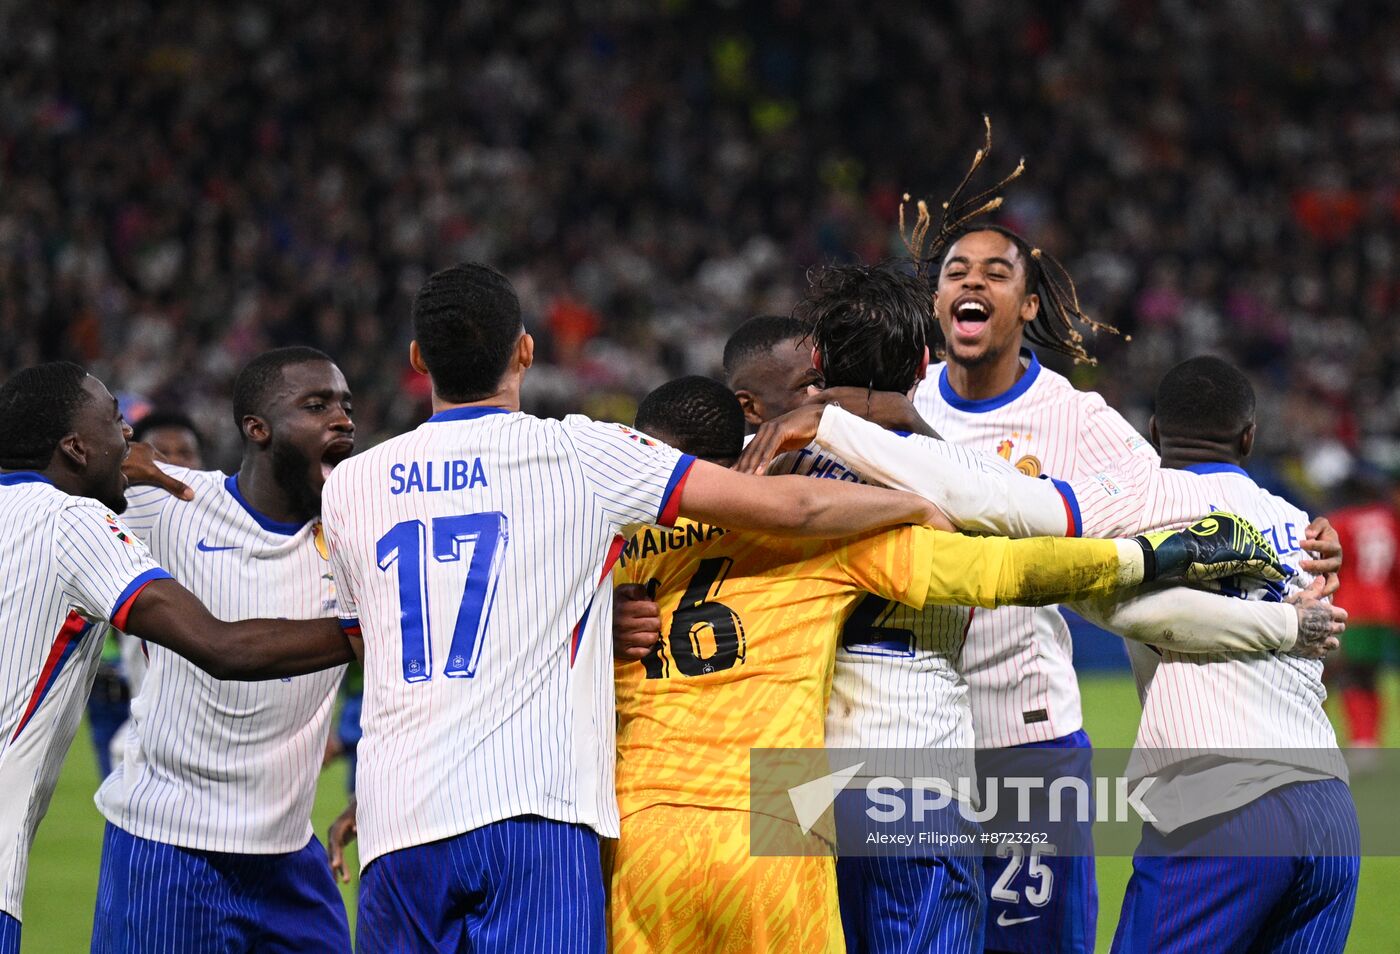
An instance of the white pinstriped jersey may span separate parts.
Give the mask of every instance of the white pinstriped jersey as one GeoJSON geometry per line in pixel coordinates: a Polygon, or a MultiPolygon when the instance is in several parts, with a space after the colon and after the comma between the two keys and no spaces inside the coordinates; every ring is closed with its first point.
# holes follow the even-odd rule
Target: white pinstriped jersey
{"type": "MultiPolygon", "coordinates": [[[[1171,800],[1152,809],[1160,816],[1169,813],[1162,830],[1241,805],[1280,785],[1308,778],[1346,775],[1333,728],[1324,710],[1323,661],[1270,652],[1189,656],[1129,642],[1129,652],[1144,708],[1136,743],[1142,772],[1173,776],[1153,797],[1171,800]],[[1180,765],[1188,755],[1228,750],[1230,764],[1200,767],[1198,762],[1180,765]]],[[[1270,539],[1284,564],[1294,567],[1307,556],[1299,549],[1310,517],[1290,503],[1262,489],[1240,468],[1226,464],[1201,464],[1179,470],[1159,468],[1146,461],[1126,461],[1111,470],[1072,483],[1087,536],[1121,535],[1155,527],[1181,527],[1214,510],[1227,510],[1247,518],[1270,539]]],[[[1311,578],[1299,570],[1280,591],[1256,591],[1273,600],[1306,587],[1311,578]]]]}
{"type": "MultiPolygon", "coordinates": [[[[967,685],[955,666],[974,610],[964,607],[931,605],[919,610],[869,594],[850,614],[838,643],[826,724],[826,745],[831,748],[891,749],[972,749],[973,739],[967,685]]],[[[814,445],[775,461],[769,472],[803,474],[820,478],[865,482],[837,457],[814,445]]],[[[882,762],[879,773],[899,775],[901,771],[882,762]]]]}
{"type": "Polygon", "coordinates": [[[95,500],[67,495],[35,473],[17,472],[0,475],[0,551],[6,555],[0,566],[0,626],[5,642],[0,664],[0,910],[19,920],[29,854],[36,828],[45,813],[92,685],[107,623],[122,624],[133,596],[149,581],[169,576],[154,563],[146,547],[105,507],[95,500]]]}
{"type": "MultiPolygon", "coordinates": [[[[1026,369],[1017,383],[1001,397],[979,401],[962,400],[947,383],[945,364],[932,365],[914,400],[920,415],[948,442],[1001,456],[1032,477],[1047,474],[1064,480],[1101,471],[1131,454],[1157,459],[1150,445],[1096,393],[1077,391],[1065,377],[1042,367],[1032,353],[1026,352],[1026,369]]],[[[974,613],[959,665],[969,685],[977,748],[1002,748],[1063,737],[1082,728],[1082,716],[1068,628],[1056,607],[1003,607],[974,613]]]]}
{"type": "MultiPolygon", "coordinates": [[[[191,849],[248,854],[285,853],[302,849],[313,835],[310,817],[336,691],[344,666],[292,678],[254,682],[218,680],[172,651],[151,644],[142,690],[134,697],[124,751],[95,797],[99,810],[113,824],[138,837],[191,849]]],[[[279,523],[254,510],[237,489],[236,477],[171,467],[167,470],[194,490],[195,500],[183,501],[158,488],[132,488],[124,519],[149,546],[157,559],[218,618],[229,622],[255,618],[309,619],[336,615],[335,585],[318,523],[279,523]]]]}
{"type": "Polygon", "coordinates": [[[359,626],[364,638],[365,690],[357,785],[361,862],[365,865],[384,852],[451,837],[501,819],[529,814],[591,826],[603,835],[617,837],[618,821],[614,789],[615,713],[608,576],[630,526],[674,519],[680,484],[693,459],[621,426],[572,417],[561,422],[469,406],[441,412],[420,427],[339,465],[326,485],[322,507],[348,630],[359,626]]]}

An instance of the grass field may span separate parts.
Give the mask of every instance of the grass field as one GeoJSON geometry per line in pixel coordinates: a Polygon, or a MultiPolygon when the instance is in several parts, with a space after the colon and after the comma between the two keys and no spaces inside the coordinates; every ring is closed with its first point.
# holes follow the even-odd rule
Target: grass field
{"type": "MultiPolygon", "coordinates": [[[[84,729],[74,744],[48,814],[40,829],[31,859],[25,903],[23,950],[26,954],[74,954],[88,950],[103,823],[91,800],[98,780],[91,750],[84,729]]],[[[1363,954],[1397,954],[1400,950],[1400,858],[1366,858],[1363,863],[1359,901],[1348,951],[1363,954]]],[[[1082,679],[1086,725],[1097,747],[1130,747],[1139,709],[1132,682],[1126,676],[1082,679]]],[[[1107,952],[1130,869],[1130,858],[1101,858],[1098,863],[1101,909],[1098,950],[1107,952]]],[[[344,769],[339,763],[323,774],[314,817],[316,830],[322,838],[330,822],[344,806],[344,769]]],[[[1400,747],[1400,733],[1391,719],[1386,745],[1400,747]]],[[[1397,685],[1393,680],[1386,689],[1392,708],[1397,698],[1397,685]]],[[[346,900],[353,917],[353,892],[345,888],[346,900]]]]}

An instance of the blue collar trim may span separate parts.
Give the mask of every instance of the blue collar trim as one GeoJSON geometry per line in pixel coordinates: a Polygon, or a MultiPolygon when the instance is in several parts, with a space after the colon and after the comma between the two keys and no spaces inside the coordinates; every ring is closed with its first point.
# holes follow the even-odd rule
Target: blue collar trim
{"type": "Polygon", "coordinates": [[[29,483],[45,483],[53,486],[52,481],[42,474],[35,471],[16,471],[0,474],[0,486],[5,486],[29,483]]]}
{"type": "Polygon", "coordinates": [[[1247,477],[1251,477],[1245,470],[1236,465],[1217,462],[1208,462],[1189,465],[1180,469],[1198,474],[1207,474],[1230,473],[1241,475],[1247,477]]]}
{"type": "Polygon", "coordinates": [[[284,522],[277,521],[265,515],[253,507],[240,491],[237,479],[238,473],[227,476],[224,483],[227,490],[247,513],[264,529],[273,533],[290,536],[299,532],[307,524],[303,523],[284,522]]]}
{"type": "Polygon", "coordinates": [[[504,408],[478,405],[450,408],[432,415],[427,422],[431,423],[477,419],[487,415],[511,413],[504,408]]]}
{"type": "Polygon", "coordinates": [[[986,413],[1003,407],[1023,395],[1036,381],[1042,368],[1035,353],[1024,348],[1021,353],[1029,358],[1028,364],[1021,376],[1012,387],[1000,395],[989,398],[977,400],[966,399],[956,393],[948,381],[948,370],[946,363],[940,374],[938,385],[940,394],[947,404],[958,410],[970,413],[986,413]]]}

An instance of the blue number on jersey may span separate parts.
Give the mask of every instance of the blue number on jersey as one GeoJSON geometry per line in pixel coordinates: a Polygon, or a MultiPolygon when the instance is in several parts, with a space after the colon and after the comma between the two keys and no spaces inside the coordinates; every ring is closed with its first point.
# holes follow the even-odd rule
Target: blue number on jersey
{"type": "MultiPolygon", "coordinates": [[[[432,522],[433,557],[440,563],[460,561],[462,543],[474,544],[449,650],[446,676],[471,678],[475,672],[481,637],[488,623],[507,541],[509,521],[501,511],[434,518],[432,522]]],[[[398,563],[403,676],[408,683],[429,680],[432,675],[431,622],[427,613],[426,528],[420,519],[399,522],[377,542],[378,567],[387,573],[394,563],[398,563]]]]}

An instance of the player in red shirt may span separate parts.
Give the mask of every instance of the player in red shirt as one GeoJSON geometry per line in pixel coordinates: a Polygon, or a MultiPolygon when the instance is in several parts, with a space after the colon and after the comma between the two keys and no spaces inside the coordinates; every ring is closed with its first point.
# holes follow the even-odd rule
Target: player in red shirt
{"type": "Polygon", "coordinates": [[[1341,701],[1351,745],[1358,748],[1377,747],[1382,710],[1376,675],[1382,659],[1395,651],[1400,625],[1400,488],[1377,480],[1353,480],[1362,491],[1357,504],[1337,510],[1329,516],[1340,537],[1347,559],[1340,573],[1341,586],[1334,600],[1351,614],[1342,652],[1341,701]]]}

